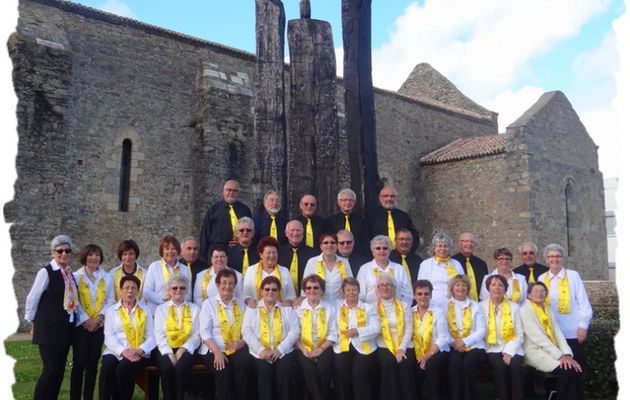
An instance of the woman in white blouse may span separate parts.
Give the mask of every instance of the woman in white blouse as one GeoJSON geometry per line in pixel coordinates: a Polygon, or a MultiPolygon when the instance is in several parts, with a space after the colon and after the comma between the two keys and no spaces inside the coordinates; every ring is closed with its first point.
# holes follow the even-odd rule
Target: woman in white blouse
{"type": "MultiPolygon", "coordinates": [[[[200,306],[207,299],[215,297],[218,292],[216,281],[216,277],[221,270],[228,268],[228,260],[226,247],[220,244],[215,244],[210,247],[208,254],[209,254],[211,265],[207,268],[199,272],[196,276],[193,293],[194,302],[200,306]]],[[[242,299],[243,293],[243,280],[240,272],[234,271],[236,274],[236,285],[234,294],[237,298],[242,299]]]]}
{"type": "Polygon", "coordinates": [[[237,272],[228,267],[219,271],[214,279],[218,292],[215,296],[204,301],[200,313],[200,331],[202,343],[199,352],[207,366],[214,372],[216,395],[216,400],[229,400],[233,398],[237,400],[246,400],[248,391],[249,379],[252,363],[246,344],[241,335],[245,311],[245,304],[234,296],[237,279],[237,272]]]}
{"type": "Polygon", "coordinates": [[[526,299],[527,281],[523,275],[513,272],[511,264],[512,264],[513,255],[509,249],[505,248],[500,248],[494,251],[494,257],[497,268],[483,278],[480,293],[480,300],[485,300],[491,297],[487,288],[486,281],[490,277],[494,275],[500,275],[504,277],[508,285],[505,294],[509,301],[522,305],[526,299]]]}
{"type": "MultiPolygon", "coordinates": [[[[342,281],[348,277],[353,277],[352,271],[347,259],[337,255],[337,247],[338,239],[336,234],[328,232],[321,235],[319,239],[319,243],[322,253],[319,255],[308,260],[306,264],[303,276],[308,276],[312,274],[316,274],[326,280],[326,291],[323,298],[331,304],[342,298],[341,285],[342,281]]],[[[302,292],[303,296],[307,293],[302,292]]]]}
{"type": "MultiPolygon", "coordinates": [[[[255,308],[247,308],[244,318],[242,333],[250,353],[254,358],[257,378],[258,396],[259,400],[271,400],[275,399],[290,400],[292,395],[290,390],[295,361],[294,346],[300,335],[299,323],[295,312],[291,306],[284,306],[279,302],[280,282],[276,276],[271,275],[263,278],[259,288],[263,297],[257,304],[255,308]]],[[[247,275],[252,270],[248,269],[247,275]]]]}
{"type": "MultiPolygon", "coordinates": [[[[520,318],[519,307],[515,302],[509,301],[506,297],[506,289],[509,283],[503,275],[492,275],[485,278],[484,288],[490,297],[480,303],[487,322],[487,332],[485,340],[487,356],[493,368],[494,381],[498,396],[500,400],[509,400],[508,394],[512,393],[512,399],[524,399],[523,383],[524,377],[522,368],[524,353],[522,345],[523,341],[523,330],[520,318]]],[[[526,296],[526,290],[522,295],[526,296]]]]}
{"type": "Polygon", "coordinates": [[[296,309],[300,323],[301,336],[296,345],[298,349],[297,356],[298,363],[301,368],[307,390],[311,399],[328,399],[328,393],[333,373],[333,345],[337,340],[337,330],[335,322],[335,311],[332,305],[322,299],[326,290],[326,282],[317,274],[306,275],[302,282],[302,291],[306,293],[306,297],[296,309]]]}
{"type": "Polygon", "coordinates": [[[486,325],[482,309],[477,302],[470,299],[468,295],[470,291],[471,284],[469,278],[465,275],[456,275],[449,283],[449,289],[450,297],[446,307],[447,321],[451,338],[449,364],[449,382],[451,389],[451,400],[476,399],[476,379],[479,365],[486,357],[485,352],[484,339],[486,331],[486,325]]]}
{"type": "Polygon", "coordinates": [[[136,373],[152,363],[149,358],[155,344],[153,326],[153,316],[148,308],[143,303],[138,303],[137,299],[141,282],[135,275],[127,275],[122,277],[119,283],[121,297],[120,301],[106,311],[104,331],[105,341],[99,380],[99,399],[104,400],[116,399],[129,400],[133,397],[134,383],[133,377],[136,373]]]}
{"type": "Polygon", "coordinates": [[[155,360],[160,370],[163,392],[165,400],[182,400],[190,380],[191,370],[195,360],[195,352],[200,345],[199,324],[199,306],[186,300],[186,294],[189,282],[188,277],[178,274],[172,274],[169,279],[167,285],[170,300],[156,307],[154,324],[155,330],[155,339],[159,355],[155,353],[155,360]]]}
{"type": "Polygon", "coordinates": [[[448,285],[450,280],[459,274],[465,274],[463,268],[459,262],[451,257],[451,253],[452,241],[450,237],[442,232],[437,232],[432,239],[432,245],[433,257],[424,260],[420,265],[417,278],[419,280],[424,279],[430,281],[433,287],[432,301],[437,305],[443,307],[447,306],[449,295],[448,285]]]}

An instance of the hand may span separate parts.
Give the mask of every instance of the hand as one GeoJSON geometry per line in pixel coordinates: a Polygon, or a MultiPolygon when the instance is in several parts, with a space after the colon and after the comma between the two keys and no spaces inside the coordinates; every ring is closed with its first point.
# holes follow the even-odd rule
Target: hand
{"type": "Polygon", "coordinates": [[[559,360],[560,364],[560,368],[563,369],[567,370],[572,369],[574,365],[572,356],[568,355],[563,355],[559,360]]]}
{"type": "Polygon", "coordinates": [[[123,351],[121,355],[128,360],[132,362],[136,362],[140,360],[141,357],[140,357],[134,349],[133,349],[128,348],[123,351]]]}
{"type": "Polygon", "coordinates": [[[457,339],[449,345],[456,351],[460,352],[464,352],[466,346],[462,339],[457,339]]]}
{"type": "Polygon", "coordinates": [[[225,368],[225,364],[230,361],[227,358],[224,353],[220,352],[214,354],[214,361],[213,365],[216,370],[222,370],[225,368]]]}
{"type": "Polygon", "coordinates": [[[512,358],[512,356],[508,354],[504,353],[503,354],[503,361],[506,366],[509,366],[511,362],[512,358]]]}
{"type": "Polygon", "coordinates": [[[245,344],[244,340],[240,339],[230,342],[229,345],[228,344],[227,349],[237,351],[244,347],[246,345],[245,344]]]}
{"type": "Polygon", "coordinates": [[[422,370],[425,370],[427,361],[431,358],[433,354],[432,352],[429,352],[426,354],[418,360],[417,361],[417,362],[422,370]]]}
{"type": "Polygon", "coordinates": [[[397,363],[402,363],[400,362],[404,361],[402,360],[407,358],[404,350],[398,350],[395,355],[395,356],[397,363]]]}
{"type": "Polygon", "coordinates": [[[300,296],[301,297],[297,297],[293,302],[293,307],[297,309],[300,306],[304,299],[304,297],[300,296]]]}
{"type": "Polygon", "coordinates": [[[582,328],[578,328],[577,331],[577,337],[578,343],[583,343],[585,340],[587,336],[587,330],[582,328]]]}
{"type": "Polygon", "coordinates": [[[358,329],[356,328],[350,328],[343,333],[345,337],[350,338],[355,337],[359,335],[358,329]]]}
{"type": "Polygon", "coordinates": [[[35,324],[34,320],[33,322],[31,322],[30,334],[33,335],[35,324]]]}
{"type": "Polygon", "coordinates": [[[315,359],[319,357],[323,352],[324,350],[321,348],[319,347],[310,352],[310,353],[308,357],[311,359],[315,359]]]}
{"type": "Polygon", "coordinates": [[[280,352],[276,349],[272,349],[274,350],[271,350],[271,355],[270,360],[273,362],[277,361],[280,357],[281,356],[280,352]]]}
{"type": "Polygon", "coordinates": [[[187,351],[184,347],[180,347],[175,354],[177,361],[179,361],[179,360],[187,351]]]}
{"type": "Polygon", "coordinates": [[[165,302],[171,299],[171,294],[167,291],[163,297],[164,302],[165,302]]]}
{"type": "Polygon", "coordinates": [[[168,357],[174,367],[176,365],[178,360],[175,354],[174,353],[170,353],[169,352],[168,357]]]}
{"type": "Polygon", "coordinates": [[[288,307],[292,307],[293,305],[293,301],[291,300],[285,300],[281,302],[282,306],[288,307]]]}
{"type": "Polygon", "coordinates": [[[271,358],[272,354],[270,350],[264,350],[259,354],[260,359],[267,361],[271,361],[271,358]]]}
{"type": "Polygon", "coordinates": [[[100,325],[101,321],[99,317],[94,317],[96,318],[91,318],[85,321],[83,324],[84,329],[85,329],[90,332],[93,332],[100,327],[100,325]]]}

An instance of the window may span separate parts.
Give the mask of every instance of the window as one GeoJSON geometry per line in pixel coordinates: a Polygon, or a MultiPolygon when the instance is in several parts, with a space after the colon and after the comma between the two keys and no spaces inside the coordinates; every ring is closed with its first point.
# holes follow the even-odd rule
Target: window
{"type": "Polygon", "coordinates": [[[131,163],[132,143],[130,139],[123,139],[122,148],[120,174],[119,193],[118,210],[124,212],[128,212],[129,200],[129,193],[130,177],[131,163]]]}
{"type": "Polygon", "coordinates": [[[576,233],[577,213],[577,201],[574,187],[575,183],[573,179],[570,178],[566,180],[566,184],[564,192],[565,197],[567,240],[567,256],[571,255],[575,252],[576,236],[575,238],[576,233]]]}

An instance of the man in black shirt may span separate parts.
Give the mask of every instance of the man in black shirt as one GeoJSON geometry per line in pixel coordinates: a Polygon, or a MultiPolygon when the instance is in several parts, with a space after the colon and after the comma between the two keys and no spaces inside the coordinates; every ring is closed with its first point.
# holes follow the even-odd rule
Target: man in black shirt
{"type": "Polygon", "coordinates": [[[413,241],[410,253],[415,253],[419,243],[419,235],[413,224],[412,220],[409,214],[395,207],[397,195],[397,191],[392,186],[386,186],[381,191],[379,195],[380,206],[370,211],[366,216],[370,240],[377,235],[384,235],[389,237],[394,247],[395,243],[395,231],[405,228],[413,234],[413,241]]]}
{"type": "Polygon", "coordinates": [[[412,233],[407,229],[404,228],[397,231],[396,236],[396,249],[390,253],[390,260],[396,263],[403,265],[404,269],[409,273],[411,285],[417,280],[419,266],[422,261],[422,258],[413,253],[410,252],[413,241],[412,233]]]}
{"type": "Polygon", "coordinates": [[[488,274],[488,268],[486,262],[473,254],[476,244],[476,238],[471,232],[465,232],[460,235],[458,242],[459,253],[455,254],[453,258],[460,262],[466,274],[471,279],[471,289],[469,295],[471,299],[478,301],[483,277],[488,274]]]}
{"type": "Polygon", "coordinates": [[[523,264],[518,267],[514,268],[513,272],[523,275],[529,283],[536,282],[539,276],[548,271],[549,268],[541,264],[536,262],[538,251],[537,246],[531,242],[526,242],[519,246],[518,250],[523,264]]]}
{"type": "Polygon", "coordinates": [[[317,249],[307,247],[304,242],[304,228],[300,221],[293,219],[286,224],[285,234],[288,242],[280,247],[278,258],[278,263],[286,268],[290,271],[295,287],[296,294],[300,293],[301,289],[301,282],[306,264],[309,259],[320,253],[318,242],[317,249]]]}
{"type": "Polygon", "coordinates": [[[329,217],[326,222],[328,232],[337,232],[341,230],[346,230],[351,232],[354,238],[354,247],[359,250],[366,253],[369,252],[369,241],[366,223],[365,219],[361,216],[353,212],[356,202],[356,194],[352,189],[346,188],[339,191],[337,198],[337,204],[340,212],[329,217]]]}
{"type": "Polygon", "coordinates": [[[253,241],[255,234],[254,221],[248,217],[243,217],[237,222],[236,234],[237,244],[229,248],[227,253],[228,259],[228,266],[244,274],[248,266],[256,264],[259,260],[259,255],[256,249],[256,245],[253,241]]]}
{"type": "Polygon", "coordinates": [[[205,261],[198,258],[199,252],[199,243],[196,238],[189,236],[182,239],[180,262],[188,266],[191,270],[191,282],[190,287],[194,288],[195,279],[197,274],[208,267],[209,263],[207,260],[205,261]]]}
{"type": "Polygon", "coordinates": [[[348,260],[354,277],[356,278],[360,268],[364,264],[372,260],[372,258],[365,253],[356,248],[353,233],[346,230],[341,230],[337,232],[338,242],[338,254],[348,260]]]}
{"type": "Polygon", "coordinates": [[[263,236],[270,236],[276,239],[282,244],[286,243],[286,238],[283,233],[285,229],[286,221],[286,216],[282,208],[282,200],[276,191],[269,191],[264,195],[263,202],[263,208],[256,213],[254,217],[254,222],[256,229],[256,235],[254,241],[257,243],[263,236]]]}
{"type": "Polygon", "coordinates": [[[296,218],[298,220],[303,224],[305,231],[305,238],[304,240],[307,247],[319,249],[319,238],[326,230],[326,222],[322,217],[315,215],[317,208],[317,201],[314,195],[306,194],[301,199],[299,205],[301,215],[296,218]]]}

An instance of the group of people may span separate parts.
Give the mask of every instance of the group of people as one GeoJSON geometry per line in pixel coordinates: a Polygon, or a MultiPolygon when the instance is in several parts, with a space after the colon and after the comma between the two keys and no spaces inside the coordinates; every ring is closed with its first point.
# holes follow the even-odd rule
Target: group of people
{"type": "Polygon", "coordinates": [[[91,243],[80,251],[81,268],[74,273],[70,266],[73,244],[64,234],[51,240],[52,261],[38,272],[26,302],[25,319],[33,323],[33,343],[38,344],[44,368],[35,388],[34,399],[58,398],[69,348],[73,346],[70,399],[93,398],[99,358],[101,362],[98,390],[101,399],[131,399],[134,389],[134,375],[151,364],[159,368],[164,399],[182,399],[190,383],[192,365],[204,362],[214,374],[216,399],[278,398],[289,399],[306,391],[312,399],[417,399],[425,392],[429,399],[440,399],[442,371],[446,371],[451,399],[474,399],[478,368],[486,359],[493,368],[498,398],[524,398],[523,365],[557,375],[558,399],[583,399],[581,373],[585,362],[582,346],[593,313],[579,274],[563,267],[564,250],[559,245],[549,244],[542,253],[547,266],[537,264],[538,248],[531,242],[518,247],[524,265],[512,269],[513,254],[505,247],[495,250],[496,269],[489,273],[486,263],[474,255],[475,236],[466,232],[459,237],[459,253],[451,257],[452,241],[445,233],[437,233],[431,242],[432,256],[424,261],[414,253],[420,239],[408,214],[395,208],[396,191],[389,186],[380,191],[381,206],[364,217],[352,213],[356,196],[349,188],[338,192],[339,213],[325,220],[316,216],[316,197],[307,194],[300,202],[301,218],[285,221],[277,193],[265,194],[263,210],[252,218],[248,208],[238,201],[239,183],[228,180],[223,189],[223,200],[209,208],[198,240],[190,236],[181,241],[168,234],[159,240],[159,259],[145,269],[137,262],[141,250],[133,240],[123,240],[116,251],[121,264],[106,272],[102,248],[91,243]]]}

